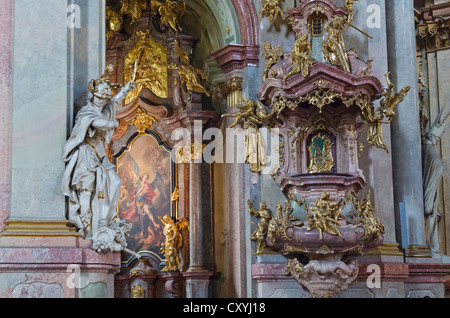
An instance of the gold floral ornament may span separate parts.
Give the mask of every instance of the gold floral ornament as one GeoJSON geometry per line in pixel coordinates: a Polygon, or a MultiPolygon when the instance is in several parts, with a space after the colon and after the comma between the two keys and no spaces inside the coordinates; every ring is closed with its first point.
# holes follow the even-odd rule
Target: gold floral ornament
{"type": "Polygon", "coordinates": [[[169,0],[163,1],[151,0],[151,9],[153,14],[161,16],[160,17],[161,24],[163,24],[170,27],[178,34],[179,31],[182,31],[182,29],[179,22],[185,12],[186,6],[185,1],[183,0],[180,2],[169,0]]]}
{"type": "Polygon", "coordinates": [[[167,53],[166,48],[161,44],[157,42],[152,38],[148,36],[149,32],[137,31],[139,39],[135,46],[127,53],[124,59],[124,83],[134,79],[136,89],[128,94],[125,99],[125,104],[127,105],[133,102],[139,96],[143,89],[148,89],[159,98],[168,98],[167,53]]]}
{"type": "Polygon", "coordinates": [[[157,120],[153,117],[149,115],[140,108],[139,108],[135,117],[130,123],[130,124],[135,126],[136,127],[139,134],[146,134],[146,130],[150,129],[152,126],[157,120]]]}
{"type": "Polygon", "coordinates": [[[389,72],[386,76],[388,87],[382,94],[383,99],[380,102],[380,106],[377,110],[365,94],[358,93],[350,97],[346,97],[331,88],[326,88],[319,85],[317,89],[309,93],[304,96],[300,96],[297,101],[290,101],[284,96],[280,96],[273,101],[273,105],[272,112],[278,115],[287,108],[293,111],[301,104],[306,102],[313,106],[316,106],[321,113],[324,107],[339,99],[347,108],[355,105],[360,108],[362,117],[368,126],[367,139],[368,143],[378,148],[383,149],[387,152],[390,152],[384,140],[382,124],[390,124],[395,116],[395,109],[405,98],[411,87],[406,85],[400,92],[396,94],[394,86],[389,79],[389,72]]]}
{"type": "Polygon", "coordinates": [[[142,13],[142,11],[146,9],[147,7],[147,0],[121,0],[122,6],[120,11],[122,15],[127,15],[131,17],[132,21],[131,23],[133,24],[141,17],[142,13]]]}
{"type": "Polygon", "coordinates": [[[177,40],[174,43],[174,47],[176,55],[180,58],[181,63],[169,63],[168,68],[176,71],[180,77],[181,81],[180,86],[186,85],[187,91],[207,95],[209,98],[210,94],[206,88],[205,84],[208,80],[205,74],[201,70],[194,67],[190,65],[190,60],[189,55],[179,44],[177,40]]]}
{"type": "Polygon", "coordinates": [[[187,229],[189,230],[189,223],[188,219],[184,218],[178,219],[176,223],[169,215],[165,215],[163,218],[159,217],[160,221],[164,224],[164,228],[163,233],[165,237],[164,241],[161,245],[160,251],[165,257],[165,267],[161,270],[165,272],[170,271],[178,271],[182,269],[180,265],[181,259],[179,253],[179,251],[183,243],[183,238],[181,232],[182,230],[187,229]]]}

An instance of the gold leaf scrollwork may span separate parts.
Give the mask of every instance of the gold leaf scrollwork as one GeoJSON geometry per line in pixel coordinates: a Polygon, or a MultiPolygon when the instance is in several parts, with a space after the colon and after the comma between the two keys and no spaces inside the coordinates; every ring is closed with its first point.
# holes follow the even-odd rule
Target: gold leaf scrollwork
{"type": "Polygon", "coordinates": [[[139,134],[145,134],[147,130],[151,128],[153,124],[153,123],[157,122],[155,118],[149,115],[141,109],[139,108],[135,117],[130,123],[130,125],[134,125],[136,128],[139,134]]]}

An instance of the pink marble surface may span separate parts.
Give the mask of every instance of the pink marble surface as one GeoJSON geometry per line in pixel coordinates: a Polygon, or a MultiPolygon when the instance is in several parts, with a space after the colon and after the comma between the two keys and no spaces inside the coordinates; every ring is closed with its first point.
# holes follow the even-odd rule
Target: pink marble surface
{"type": "Polygon", "coordinates": [[[241,43],[246,45],[259,46],[259,28],[258,14],[255,7],[253,0],[231,0],[236,12],[239,21],[241,37],[241,43]]]}
{"type": "Polygon", "coordinates": [[[12,81],[13,27],[13,21],[14,1],[8,0],[0,0],[1,9],[0,12],[0,98],[1,102],[0,105],[0,231],[3,231],[3,221],[9,216],[10,204],[10,200],[11,174],[10,170],[11,160],[11,129],[12,107],[12,81]]]}

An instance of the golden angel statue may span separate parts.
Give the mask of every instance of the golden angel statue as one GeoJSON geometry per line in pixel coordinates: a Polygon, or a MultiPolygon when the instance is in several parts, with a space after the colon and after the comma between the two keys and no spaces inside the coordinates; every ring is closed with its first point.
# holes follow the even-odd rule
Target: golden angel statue
{"type": "Polygon", "coordinates": [[[182,269],[180,265],[181,259],[179,253],[179,251],[183,243],[181,231],[185,229],[189,229],[189,223],[188,219],[184,218],[178,219],[176,223],[168,214],[163,217],[159,217],[160,220],[164,225],[163,233],[165,237],[165,241],[161,244],[160,253],[164,255],[166,259],[165,262],[165,266],[161,271],[178,271],[182,269]]]}
{"type": "Polygon", "coordinates": [[[366,108],[366,114],[368,121],[369,129],[368,127],[367,138],[369,143],[381,149],[384,149],[389,152],[388,148],[383,139],[383,133],[382,124],[387,124],[391,123],[395,114],[395,110],[399,104],[404,100],[411,88],[409,85],[405,87],[398,93],[395,92],[394,84],[390,81],[389,76],[390,73],[385,74],[388,87],[382,94],[383,98],[380,102],[381,107],[379,107],[376,111],[372,108],[366,108]]]}
{"type": "Polygon", "coordinates": [[[178,31],[182,31],[179,21],[184,14],[185,13],[186,5],[184,0],[180,2],[169,0],[163,1],[151,0],[151,9],[154,14],[159,14],[161,18],[161,24],[171,27],[178,35],[178,31]]]}
{"type": "Polygon", "coordinates": [[[200,70],[190,65],[190,59],[188,53],[179,45],[178,41],[174,41],[174,47],[176,55],[180,58],[181,63],[178,64],[174,63],[170,63],[167,68],[171,69],[176,70],[179,76],[181,81],[180,86],[186,85],[187,91],[207,95],[209,98],[210,94],[205,86],[207,79],[206,75],[200,70]]]}

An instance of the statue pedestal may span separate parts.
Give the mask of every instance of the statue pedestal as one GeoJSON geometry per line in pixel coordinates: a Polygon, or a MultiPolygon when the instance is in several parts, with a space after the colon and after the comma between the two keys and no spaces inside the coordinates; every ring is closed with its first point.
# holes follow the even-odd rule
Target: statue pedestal
{"type": "Polygon", "coordinates": [[[6,298],[114,298],[114,276],[120,268],[120,253],[98,253],[91,248],[93,242],[74,236],[11,237],[5,236],[0,238],[0,288],[1,292],[0,297],[6,298]]]}

